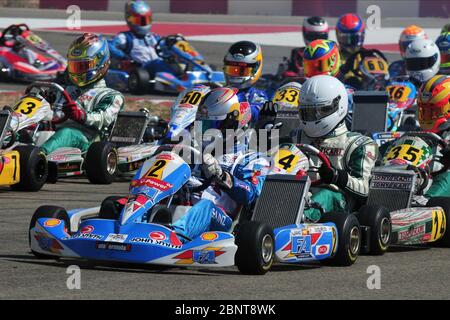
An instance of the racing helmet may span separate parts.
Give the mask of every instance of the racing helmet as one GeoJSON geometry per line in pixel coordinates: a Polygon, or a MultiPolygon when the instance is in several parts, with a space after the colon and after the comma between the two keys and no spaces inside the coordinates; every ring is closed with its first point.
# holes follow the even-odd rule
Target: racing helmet
{"type": "Polygon", "coordinates": [[[422,129],[436,133],[448,129],[442,126],[447,124],[447,121],[450,117],[450,77],[443,75],[436,75],[423,84],[419,90],[417,102],[418,106],[418,119],[422,129]]]}
{"type": "Polygon", "coordinates": [[[227,129],[237,130],[247,128],[251,119],[251,109],[248,102],[240,102],[237,94],[239,90],[235,88],[219,87],[211,90],[207,95],[197,111],[196,120],[201,121],[203,134],[210,129],[216,129],[221,131],[224,136],[227,129]]]}
{"type": "Polygon", "coordinates": [[[405,55],[405,65],[407,74],[412,78],[421,83],[422,83],[428,80],[438,73],[440,62],[440,53],[436,44],[432,41],[428,39],[418,39],[420,40],[415,40],[408,45],[405,55]]]}
{"type": "Polygon", "coordinates": [[[338,42],[341,48],[347,52],[354,53],[358,51],[362,46],[364,42],[365,34],[365,25],[361,17],[356,14],[349,13],[343,15],[339,17],[336,28],[336,34],[338,42]]]}
{"type": "Polygon", "coordinates": [[[409,136],[406,134],[393,142],[383,158],[382,164],[386,166],[405,166],[412,165],[412,166],[424,169],[428,168],[433,158],[433,152],[432,147],[419,137],[409,136]]]}
{"type": "Polygon", "coordinates": [[[330,40],[325,40],[319,39],[313,41],[308,45],[304,48],[303,63],[304,73],[305,77],[310,77],[323,74],[334,76],[338,74],[341,64],[340,56],[338,46],[334,41],[330,40]]]}
{"type": "Polygon", "coordinates": [[[302,29],[304,42],[307,45],[313,41],[319,39],[328,39],[329,27],[327,22],[324,18],[316,16],[312,16],[307,18],[303,20],[303,27],[302,29]]]}
{"type": "Polygon", "coordinates": [[[325,136],[334,130],[346,117],[348,110],[348,93],[343,83],[336,78],[328,75],[319,75],[309,78],[302,86],[300,96],[300,128],[308,137],[316,138],[325,136]]]}
{"type": "Polygon", "coordinates": [[[226,78],[227,84],[236,88],[240,89],[249,87],[257,81],[261,75],[263,66],[263,59],[261,47],[257,44],[250,41],[240,41],[233,44],[229,49],[224,58],[224,73],[226,78]]]}
{"type": "Polygon", "coordinates": [[[68,50],[68,65],[67,69],[69,78],[74,85],[82,87],[100,80],[105,76],[109,68],[110,62],[110,54],[107,41],[104,37],[89,33],[85,33],[71,44],[68,50]]]}
{"type": "Polygon", "coordinates": [[[399,47],[402,58],[406,57],[405,56],[406,49],[411,42],[415,40],[422,39],[428,39],[428,37],[425,32],[422,28],[416,25],[411,25],[407,27],[406,27],[402,32],[399,39],[399,47]]]}
{"type": "Polygon", "coordinates": [[[438,47],[440,52],[441,60],[439,73],[444,74],[450,74],[450,31],[448,32],[442,33],[437,39],[435,43],[438,47]]]}
{"type": "Polygon", "coordinates": [[[148,3],[144,1],[138,0],[134,0],[126,3],[125,6],[125,19],[131,31],[138,35],[143,36],[150,32],[152,24],[152,11],[148,3]]]}

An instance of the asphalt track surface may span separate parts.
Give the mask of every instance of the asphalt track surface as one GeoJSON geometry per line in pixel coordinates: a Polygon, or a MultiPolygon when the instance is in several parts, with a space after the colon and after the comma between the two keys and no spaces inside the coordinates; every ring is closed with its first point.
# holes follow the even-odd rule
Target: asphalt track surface
{"type": "MultiPolygon", "coordinates": [[[[46,184],[39,193],[23,193],[10,191],[7,187],[0,190],[0,299],[202,299],[402,299],[450,299],[450,249],[432,248],[395,248],[382,257],[361,256],[355,265],[343,268],[314,265],[301,266],[276,264],[271,272],[264,276],[242,276],[235,267],[211,269],[190,269],[104,263],[70,260],[39,260],[32,255],[28,247],[28,226],[32,214],[37,207],[44,204],[52,204],[62,206],[68,209],[97,206],[106,197],[113,194],[127,194],[128,182],[117,182],[108,186],[91,185],[84,179],[60,180],[57,184],[46,184]],[[65,272],[70,265],[78,265],[81,269],[81,290],[69,290],[66,285],[69,274],[65,272]],[[368,290],[368,266],[379,266],[381,273],[381,289],[368,290]]],[[[197,42],[193,44],[206,56],[208,62],[220,64],[228,44],[197,42]]],[[[281,56],[289,54],[289,48],[264,47],[266,66],[275,67],[281,56]]],[[[74,36],[63,34],[47,33],[42,35],[63,53],[74,36]]],[[[0,89],[23,89],[24,85],[0,84],[0,89]]],[[[432,26],[441,26],[437,22],[427,21],[432,26]]]]}

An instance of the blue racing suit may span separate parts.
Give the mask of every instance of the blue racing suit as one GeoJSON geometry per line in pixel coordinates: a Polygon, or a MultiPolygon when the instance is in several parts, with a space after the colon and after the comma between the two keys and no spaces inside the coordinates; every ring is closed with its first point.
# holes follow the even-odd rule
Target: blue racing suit
{"type": "Polygon", "coordinates": [[[389,66],[389,70],[388,68],[390,79],[401,76],[405,76],[407,74],[404,60],[399,60],[392,62],[389,66]]]}
{"type": "Polygon", "coordinates": [[[230,174],[232,181],[232,187],[228,189],[224,187],[212,186],[208,187],[201,195],[197,202],[185,215],[175,222],[172,226],[174,230],[191,239],[198,237],[204,232],[211,231],[230,231],[233,221],[242,207],[252,205],[260,194],[262,189],[263,183],[269,169],[270,163],[267,157],[260,153],[252,152],[247,153],[242,152],[233,154],[225,154],[218,159],[222,169],[230,174]]]}
{"type": "Polygon", "coordinates": [[[260,111],[265,102],[269,99],[265,91],[251,87],[247,88],[239,89],[238,96],[240,102],[244,102],[246,101],[250,104],[252,116],[252,124],[256,124],[258,120],[260,111]]]}
{"type": "Polygon", "coordinates": [[[139,36],[130,31],[122,32],[117,35],[111,40],[108,41],[111,54],[111,58],[119,60],[132,60],[144,68],[147,69],[152,77],[158,72],[166,72],[173,73],[173,71],[156,53],[155,47],[161,36],[150,32],[144,36],[139,36]]]}

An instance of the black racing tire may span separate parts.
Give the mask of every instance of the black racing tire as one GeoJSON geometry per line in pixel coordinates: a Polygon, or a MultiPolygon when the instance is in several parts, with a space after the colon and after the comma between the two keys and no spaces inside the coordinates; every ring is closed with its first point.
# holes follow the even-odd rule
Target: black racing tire
{"type": "Polygon", "coordinates": [[[85,162],[85,167],[86,175],[89,181],[94,184],[111,184],[113,180],[115,172],[117,171],[118,161],[118,156],[117,151],[111,143],[102,141],[100,142],[94,142],[89,148],[86,155],[85,162]]]}
{"type": "Polygon", "coordinates": [[[57,259],[58,257],[52,255],[48,255],[37,252],[31,249],[31,239],[30,232],[33,227],[35,227],[36,223],[39,218],[53,218],[61,220],[64,222],[66,228],[70,229],[70,219],[66,210],[61,207],[48,205],[44,205],[39,207],[34,213],[30,222],[28,235],[29,239],[28,238],[30,248],[32,252],[36,257],[44,259],[57,259]]]}
{"type": "Polygon", "coordinates": [[[321,223],[327,222],[331,222],[335,224],[337,228],[338,238],[337,248],[335,254],[330,258],[323,261],[324,264],[339,266],[350,266],[356,262],[361,248],[361,231],[359,222],[354,214],[338,213],[334,213],[325,213],[320,220],[321,223]]]}
{"type": "Polygon", "coordinates": [[[446,222],[445,226],[446,228],[443,237],[437,241],[436,241],[435,245],[445,247],[450,247],[450,197],[434,197],[436,198],[431,198],[428,202],[426,206],[429,207],[442,207],[445,213],[446,222]]]}
{"type": "Polygon", "coordinates": [[[149,91],[149,87],[150,75],[148,71],[144,69],[140,68],[136,68],[136,69],[129,73],[128,86],[129,90],[132,94],[139,95],[145,94],[145,93],[149,91]]]}
{"type": "Polygon", "coordinates": [[[39,191],[45,183],[47,179],[48,173],[48,166],[46,157],[43,151],[38,147],[27,145],[20,145],[22,146],[17,146],[14,150],[19,152],[20,156],[20,179],[19,183],[12,185],[11,188],[16,191],[33,191],[31,192],[39,191]]]}
{"type": "Polygon", "coordinates": [[[7,81],[9,77],[7,72],[6,72],[1,71],[7,69],[6,65],[4,63],[0,62],[0,81],[7,81]]]}
{"type": "Polygon", "coordinates": [[[390,214],[388,210],[384,207],[380,206],[369,205],[365,205],[358,210],[357,217],[359,221],[360,225],[370,227],[370,233],[369,254],[374,255],[383,255],[388,249],[390,242],[392,231],[392,227],[390,214]]]}
{"type": "Polygon", "coordinates": [[[107,219],[118,220],[120,216],[121,211],[123,207],[124,206],[117,201],[124,198],[124,196],[110,196],[106,198],[105,198],[101,204],[101,205],[98,218],[101,219],[107,219]]]}
{"type": "Polygon", "coordinates": [[[262,275],[268,272],[271,268],[274,260],[275,252],[275,238],[272,229],[267,225],[254,221],[245,221],[239,225],[239,230],[236,236],[236,244],[238,248],[235,257],[235,263],[241,273],[252,275],[262,275]]]}

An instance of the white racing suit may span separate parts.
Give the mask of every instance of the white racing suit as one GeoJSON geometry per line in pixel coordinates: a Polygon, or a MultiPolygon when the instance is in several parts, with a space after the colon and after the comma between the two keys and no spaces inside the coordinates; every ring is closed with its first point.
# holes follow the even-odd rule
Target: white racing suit
{"type": "Polygon", "coordinates": [[[231,188],[227,188],[215,186],[211,186],[204,190],[201,196],[191,209],[181,218],[175,222],[172,226],[177,232],[191,239],[198,237],[204,232],[209,231],[229,231],[242,206],[247,206],[253,204],[259,196],[270,165],[269,159],[260,153],[252,152],[245,153],[241,152],[233,154],[228,154],[221,156],[218,160],[223,170],[231,174],[232,184],[231,188]]]}
{"type": "MultiPolygon", "coordinates": [[[[321,186],[312,190],[312,195],[311,200],[321,205],[325,212],[344,212],[361,203],[367,198],[369,190],[369,180],[378,155],[378,146],[372,139],[359,133],[349,131],[343,122],[333,131],[327,136],[320,138],[309,138],[303,133],[301,139],[301,143],[311,145],[317,148],[329,158],[331,164],[339,173],[336,185],[321,186]]],[[[312,221],[319,221],[321,212],[317,209],[309,209],[305,211],[305,217],[312,221]]],[[[320,167],[320,161],[313,156],[310,162],[313,167],[320,167]]],[[[311,173],[311,179],[315,180],[319,178],[319,174],[311,173]]]]}
{"type": "Polygon", "coordinates": [[[57,128],[56,133],[46,142],[42,146],[45,153],[49,154],[61,147],[69,147],[78,148],[83,152],[87,151],[90,145],[93,141],[105,138],[107,131],[115,121],[119,112],[124,108],[124,98],[121,93],[107,87],[103,79],[95,83],[81,88],[74,86],[70,86],[66,89],[70,96],[75,100],[79,107],[83,108],[86,112],[86,120],[84,125],[69,119],[57,128]]]}

